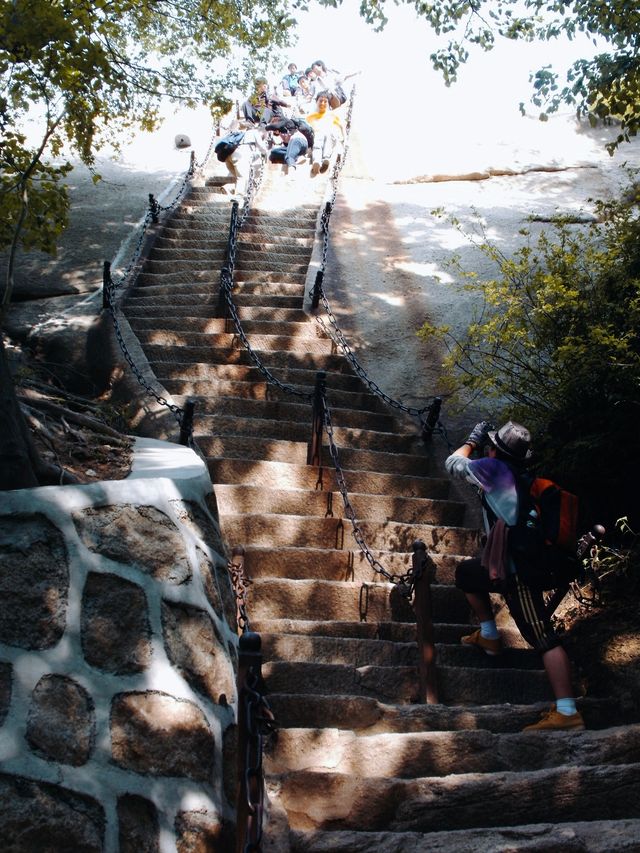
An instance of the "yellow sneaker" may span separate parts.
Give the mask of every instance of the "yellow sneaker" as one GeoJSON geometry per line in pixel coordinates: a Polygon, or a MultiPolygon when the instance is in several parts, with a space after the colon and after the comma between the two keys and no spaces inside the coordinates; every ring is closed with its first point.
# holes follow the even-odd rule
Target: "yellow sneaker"
{"type": "Polygon", "coordinates": [[[571,715],[565,715],[558,712],[554,704],[548,711],[542,713],[541,718],[538,722],[527,726],[522,730],[523,732],[532,731],[580,731],[585,729],[585,724],[581,713],[577,712],[571,715]]]}
{"type": "Polygon", "coordinates": [[[480,628],[471,634],[461,638],[461,643],[465,645],[478,647],[490,656],[500,655],[502,651],[502,643],[500,638],[496,639],[491,639],[482,637],[480,628]]]}

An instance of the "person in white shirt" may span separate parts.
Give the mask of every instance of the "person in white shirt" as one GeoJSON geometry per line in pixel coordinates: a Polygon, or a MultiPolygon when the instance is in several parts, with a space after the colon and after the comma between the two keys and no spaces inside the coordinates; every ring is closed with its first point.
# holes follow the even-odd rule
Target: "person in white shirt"
{"type": "Polygon", "coordinates": [[[232,153],[226,158],[225,163],[229,172],[235,179],[234,197],[241,202],[245,197],[248,183],[252,168],[259,164],[262,158],[267,156],[267,149],[264,139],[264,131],[259,128],[251,127],[244,132],[243,140],[232,153]]]}

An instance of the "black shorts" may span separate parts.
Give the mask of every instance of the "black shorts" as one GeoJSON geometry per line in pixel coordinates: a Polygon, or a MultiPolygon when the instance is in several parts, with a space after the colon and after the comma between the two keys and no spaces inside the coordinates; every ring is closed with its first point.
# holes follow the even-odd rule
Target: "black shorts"
{"type": "Polygon", "coordinates": [[[542,653],[562,644],[546,614],[545,603],[542,591],[531,589],[519,579],[517,574],[512,575],[497,589],[494,582],[490,580],[488,571],[482,566],[479,557],[463,560],[456,568],[456,587],[465,592],[482,594],[498,592],[503,596],[511,614],[523,638],[534,648],[542,653]]]}

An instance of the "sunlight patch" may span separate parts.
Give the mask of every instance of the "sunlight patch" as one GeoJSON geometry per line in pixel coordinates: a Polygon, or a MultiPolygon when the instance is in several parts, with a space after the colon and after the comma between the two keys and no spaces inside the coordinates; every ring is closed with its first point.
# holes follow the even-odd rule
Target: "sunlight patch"
{"type": "Polygon", "coordinates": [[[399,296],[391,296],[386,293],[375,293],[372,295],[380,300],[393,307],[402,307],[405,303],[403,297],[399,296]]]}

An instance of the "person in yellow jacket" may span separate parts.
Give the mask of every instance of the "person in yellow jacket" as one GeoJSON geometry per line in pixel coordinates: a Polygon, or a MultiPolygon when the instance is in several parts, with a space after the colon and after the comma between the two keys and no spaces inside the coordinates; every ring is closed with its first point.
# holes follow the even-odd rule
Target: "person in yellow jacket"
{"type": "Polygon", "coordinates": [[[328,93],[323,91],[316,96],[316,112],[311,113],[305,118],[314,130],[314,142],[311,159],[312,160],[311,175],[314,176],[321,172],[327,171],[335,146],[344,142],[345,134],[339,115],[330,109],[328,93]]]}

